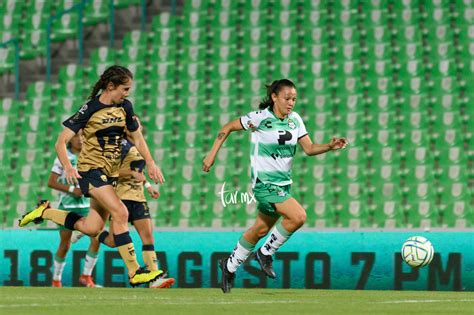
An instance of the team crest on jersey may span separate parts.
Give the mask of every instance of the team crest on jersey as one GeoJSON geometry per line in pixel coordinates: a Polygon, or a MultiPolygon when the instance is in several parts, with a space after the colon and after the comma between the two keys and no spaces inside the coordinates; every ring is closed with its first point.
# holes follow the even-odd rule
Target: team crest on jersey
{"type": "Polygon", "coordinates": [[[249,120],[247,123],[248,128],[254,129],[255,127],[253,123],[251,123],[253,122],[249,120]]]}
{"type": "Polygon", "coordinates": [[[296,124],[295,123],[292,119],[288,119],[288,124],[289,128],[294,129],[296,128],[296,124]]]}
{"type": "Polygon", "coordinates": [[[107,182],[107,178],[106,175],[102,175],[99,177],[103,180],[101,181],[107,182]]]}
{"type": "Polygon", "coordinates": [[[280,191],[279,190],[277,194],[279,195],[277,196],[284,197],[286,195],[285,191],[281,190],[280,191]]]}

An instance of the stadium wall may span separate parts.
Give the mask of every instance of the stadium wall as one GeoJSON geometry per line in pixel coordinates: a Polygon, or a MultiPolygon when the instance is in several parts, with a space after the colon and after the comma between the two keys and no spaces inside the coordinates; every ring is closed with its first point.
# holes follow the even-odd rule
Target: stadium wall
{"type": "MultiPolygon", "coordinates": [[[[278,276],[276,280],[266,279],[259,270],[255,261],[248,261],[238,272],[236,287],[300,288],[317,289],[430,290],[455,291],[474,291],[474,233],[470,232],[298,232],[275,256],[274,266],[278,276]],[[413,235],[425,236],[432,242],[436,253],[432,263],[427,267],[418,270],[411,268],[401,260],[400,249],[404,240],[413,235]]],[[[155,232],[156,246],[160,267],[177,279],[177,287],[185,288],[206,287],[219,287],[218,259],[226,257],[240,236],[242,232],[155,232]]],[[[0,284],[4,286],[47,286],[51,284],[54,253],[59,240],[57,231],[45,230],[29,231],[5,230],[0,232],[0,284]]],[[[117,251],[102,246],[95,272],[96,282],[107,287],[122,287],[128,285],[124,266],[117,251]]],[[[79,285],[77,280],[82,269],[83,258],[89,243],[85,237],[73,245],[66,259],[67,264],[63,276],[63,286],[79,285]]],[[[137,233],[132,233],[139,259],[141,243],[137,233]]]]}

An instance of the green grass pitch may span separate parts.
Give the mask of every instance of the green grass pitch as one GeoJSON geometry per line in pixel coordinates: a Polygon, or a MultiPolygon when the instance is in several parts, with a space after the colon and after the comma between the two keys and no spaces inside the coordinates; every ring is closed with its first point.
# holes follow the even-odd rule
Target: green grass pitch
{"type": "Polygon", "coordinates": [[[235,289],[229,294],[223,294],[220,289],[127,289],[109,288],[93,289],[81,288],[11,287],[0,287],[0,314],[46,314],[50,315],[85,314],[240,314],[350,314],[470,314],[474,314],[474,292],[387,291],[306,290],[286,289],[235,289]]]}

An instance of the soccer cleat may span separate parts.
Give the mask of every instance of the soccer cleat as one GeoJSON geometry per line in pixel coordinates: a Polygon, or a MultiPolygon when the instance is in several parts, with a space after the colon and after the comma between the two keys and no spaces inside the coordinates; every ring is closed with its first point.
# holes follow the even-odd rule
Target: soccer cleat
{"type": "Polygon", "coordinates": [[[174,284],[175,280],[174,278],[167,278],[167,274],[166,273],[162,273],[157,279],[149,283],[149,288],[169,288],[174,284]]]}
{"type": "Polygon", "coordinates": [[[42,217],[44,210],[45,210],[50,207],[49,206],[49,201],[45,200],[43,200],[38,203],[37,208],[29,212],[22,216],[22,217],[19,221],[19,226],[22,227],[26,225],[31,222],[34,222],[35,224],[39,224],[43,222],[44,221],[42,217]]]}
{"type": "Polygon", "coordinates": [[[138,285],[149,283],[157,279],[158,279],[159,276],[163,274],[163,270],[150,271],[143,267],[141,267],[136,271],[135,275],[129,278],[129,282],[132,287],[134,287],[138,285]]]}
{"type": "Polygon", "coordinates": [[[92,276],[85,275],[81,275],[79,279],[79,283],[83,286],[91,288],[94,288],[98,286],[94,283],[92,276]]]}
{"type": "Polygon", "coordinates": [[[230,272],[227,268],[227,259],[219,261],[219,265],[222,271],[222,281],[221,288],[224,294],[225,293],[230,293],[231,289],[234,285],[235,273],[230,272]]]}
{"type": "Polygon", "coordinates": [[[75,230],[72,233],[71,239],[71,243],[75,243],[85,235],[79,231],[75,230]]]}
{"type": "Polygon", "coordinates": [[[276,277],[276,273],[273,269],[272,264],[273,260],[271,255],[264,255],[261,251],[259,248],[255,254],[255,260],[259,263],[262,270],[269,277],[273,279],[277,278],[276,277]]]}
{"type": "Polygon", "coordinates": [[[62,286],[62,284],[60,280],[53,280],[52,283],[52,287],[54,287],[61,288],[62,286]]]}

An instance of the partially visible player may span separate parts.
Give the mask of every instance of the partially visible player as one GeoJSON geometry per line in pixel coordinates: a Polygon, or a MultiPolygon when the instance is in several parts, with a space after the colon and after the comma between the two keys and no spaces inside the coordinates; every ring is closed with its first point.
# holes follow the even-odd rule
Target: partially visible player
{"type": "MultiPolygon", "coordinates": [[[[79,188],[73,185],[68,185],[65,178],[62,166],[58,158],[56,158],[48,180],[48,186],[56,190],[60,191],[58,209],[75,212],[83,216],[87,216],[90,205],[89,200],[84,196],[79,188]]],[[[60,225],[59,227],[60,237],[60,242],[54,260],[54,267],[52,285],[54,287],[62,287],[62,275],[65,265],[65,258],[70,247],[71,241],[72,231],[67,229],[60,225]]],[[[95,238],[90,237],[90,245],[86,256],[82,274],[79,279],[80,284],[87,287],[97,287],[92,277],[92,272],[97,260],[97,257],[100,244],[95,238]]],[[[77,164],[77,159],[82,147],[81,131],[72,137],[68,145],[68,158],[74,168],[77,164]]]]}
{"type": "Polygon", "coordinates": [[[136,259],[134,246],[129,233],[127,209],[117,195],[114,188],[116,184],[121,162],[121,144],[125,131],[128,130],[139,152],[144,158],[151,179],[157,183],[164,183],[164,178],[160,169],[155,163],[136,121],[132,103],[126,99],[133,84],[133,75],[127,68],[115,65],[106,69],[94,86],[91,93],[89,101],[84,105],[72,116],[63,122],[64,128],[59,136],[55,147],[68,184],[73,185],[79,183],[82,193],[86,196],[91,198],[91,205],[89,214],[86,218],[73,212],[50,208],[48,200],[41,202],[38,207],[24,215],[18,224],[21,228],[31,222],[39,223],[45,219],[50,220],[71,230],[78,230],[90,236],[97,236],[103,229],[106,221],[111,215],[114,221],[114,241],[123,260],[128,270],[129,281],[132,286],[148,283],[158,278],[164,272],[160,270],[151,271],[140,267],[136,259]],[[78,159],[77,169],[72,166],[68,158],[66,145],[75,134],[83,129],[84,144],[78,159]]]}
{"type": "Polygon", "coordinates": [[[222,291],[227,294],[232,288],[236,270],[252,253],[258,241],[271,231],[264,244],[255,253],[255,258],[259,263],[263,272],[270,278],[276,278],[272,265],[272,255],[305,223],[306,217],[305,209],[290,195],[292,162],[298,143],[307,155],[316,155],[346,147],[346,140],[342,138],[333,138],[328,144],[314,144],[308,134],[302,119],[294,110],[297,94],[295,85],[290,80],[284,79],[275,81],[267,87],[267,94],[259,106],[259,111],[251,112],[239,118],[224,125],[217,136],[212,148],[203,161],[203,171],[208,172],[214,163],[218,151],[231,132],[243,130],[252,130],[251,168],[253,192],[258,202],[259,213],[255,222],[242,236],[237,243],[231,255],[219,264],[222,271],[222,291]],[[276,225],[280,217],[284,218],[276,225]]]}
{"type": "MultiPolygon", "coordinates": [[[[144,185],[150,196],[156,200],[159,196],[159,192],[148,183],[143,172],[145,161],[132,142],[124,139],[122,143],[122,162],[120,170],[118,184],[116,188],[117,194],[126,206],[129,214],[128,221],[132,223],[138,232],[142,242],[142,256],[145,263],[149,270],[158,270],[157,258],[154,245],[153,228],[152,222],[144,191],[144,185]]],[[[164,275],[149,283],[149,288],[170,288],[176,281],[172,278],[166,278],[164,275]]],[[[115,247],[115,243],[111,234],[107,231],[103,231],[99,237],[99,241],[110,247],[115,247]]],[[[110,226],[110,232],[113,234],[114,223],[111,219],[110,226]]]]}

